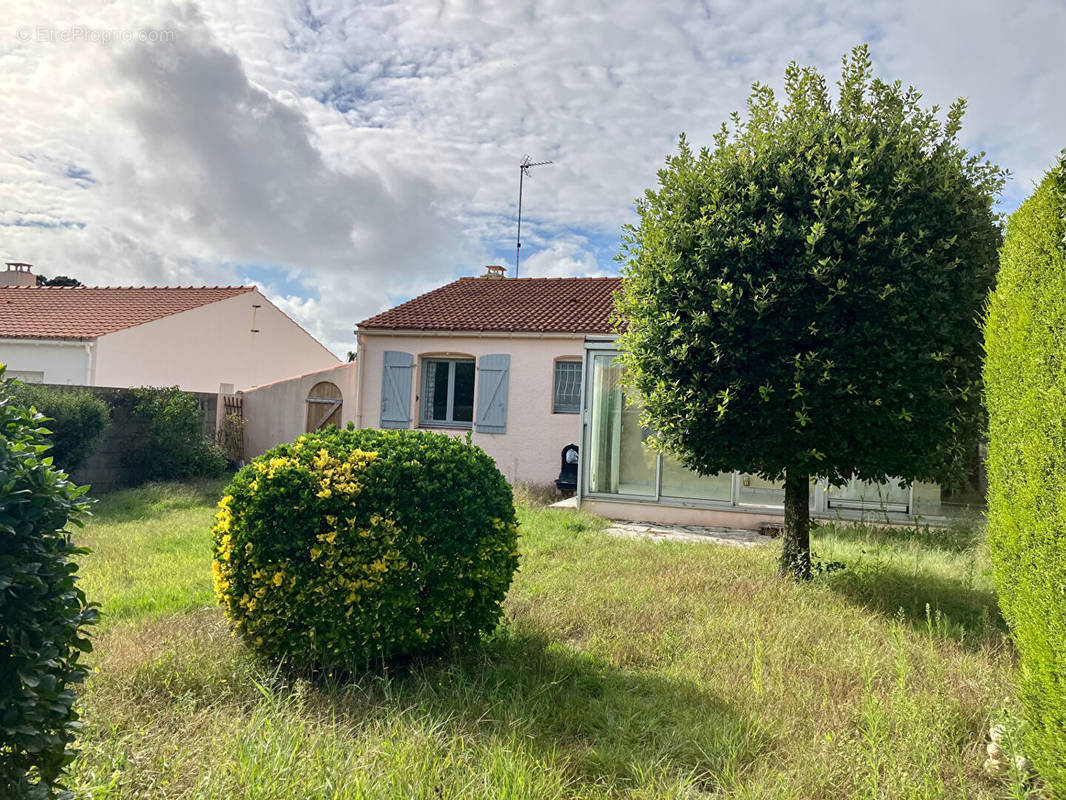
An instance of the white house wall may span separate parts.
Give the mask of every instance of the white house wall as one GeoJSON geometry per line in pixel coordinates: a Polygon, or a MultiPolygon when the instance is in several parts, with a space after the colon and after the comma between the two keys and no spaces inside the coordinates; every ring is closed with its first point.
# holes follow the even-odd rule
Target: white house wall
{"type": "Polygon", "coordinates": [[[245,419],[245,454],[247,458],[258,456],[278,444],[291,441],[306,431],[307,411],[307,399],[311,390],[316,384],[326,381],[333,383],[341,390],[342,398],[340,421],[341,427],[354,420],[357,365],[353,362],[261,386],[243,392],[243,415],[245,419]]]}
{"type": "Polygon", "coordinates": [[[231,384],[239,390],[338,365],[340,360],[257,291],[253,291],[101,337],[97,341],[96,385],[117,387],[156,386],[176,385],[187,391],[218,392],[221,384],[231,384]]]}
{"type": "MultiPolygon", "coordinates": [[[[411,353],[416,361],[411,383],[411,427],[417,427],[420,414],[418,399],[423,357],[475,357],[496,354],[510,354],[508,413],[505,434],[473,433],[473,441],[493,457],[502,473],[511,481],[538,485],[551,484],[559,476],[560,452],[565,445],[580,442],[579,414],[553,414],[554,363],[560,357],[580,359],[583,352],[583,337],[484,335],[364,334],[359,335],[359,418],[355,424],[365,427],[379,427],[384,352],[390,350],[411,353]]],[[[430,429],[465,437],[469,429],[430,429]]],[[[478,381],[475,381],[475,409],[477,405],[478,381]]]]}
{"type": "Polygon", "coordinates": [[[3,339],[0,343],[0,362],[8,367],[10,377],[11,372],[43,373],[40,382],[69,385],[86,385],[92,383],[91,360],[92,342],[43,340],[3,339]]]}

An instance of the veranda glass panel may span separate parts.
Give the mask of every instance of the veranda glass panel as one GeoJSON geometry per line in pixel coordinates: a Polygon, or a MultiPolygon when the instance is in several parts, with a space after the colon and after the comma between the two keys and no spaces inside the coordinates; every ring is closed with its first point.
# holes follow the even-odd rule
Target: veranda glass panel
{"type": "Polygon", "coordinates": [[[661,496],[686,499],[698,499],[730,502],[732,498],[732,473],[721,473],[716,475],[701,477],[696,473],[683,467],[673,456],[664,455],[662,461],[661,496]]]}
{"type": "Polygon", "coordinates": [[[853,479],[842,487],[829,486],[828,491],[828,504],[830,508],[864,508],[900,511],[906,511],[910,501],[910,489],[899,481],[891,480],[885,483],[875,483],[853,479]]]}
{"type": "Polygon", "coordinates": [[[765,480],[755,475],[743,473],[740,476],[738,494],[738,504],[743,505],[759,506],[771,508],[782,508],[784,503],[784,483],[765,480]]]}
{"type": "Polygon", "coordinates": [[[620,384],[622,367],[614,362],[615,354],[596,354],[592,360],[592,374],[590,400],[590,428],[587,484],[589,493],[602,493],[655,496],[656,466],[657,454],[644,445],[645,432],[639,424],[639,409],[627,405],[620,384]]]}
{"type": "MultiPolygon", "coordinates": [[[[740,473],[737,504],[770,509],[782,509],[784,505],[784,481],[768,481],[752,474],[740,473]]],[[[808,486],[808,503],[810,508],[814,507],[816,483],[812,478],[808,486]]]]}

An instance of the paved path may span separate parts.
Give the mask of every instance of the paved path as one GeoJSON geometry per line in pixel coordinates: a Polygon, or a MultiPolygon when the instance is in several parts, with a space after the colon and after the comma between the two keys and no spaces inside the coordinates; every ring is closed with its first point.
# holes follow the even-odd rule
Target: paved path
{"type": "Polygon", "coordinates": [[[771,538],[756,531],[721,527],[666,525],[644,522],[631,522],[611,520],[606,532],[611,535],[630,538],[648,538],[665,541],[710,542],[730,546],[749,547],[770,542],[771,538]]]}

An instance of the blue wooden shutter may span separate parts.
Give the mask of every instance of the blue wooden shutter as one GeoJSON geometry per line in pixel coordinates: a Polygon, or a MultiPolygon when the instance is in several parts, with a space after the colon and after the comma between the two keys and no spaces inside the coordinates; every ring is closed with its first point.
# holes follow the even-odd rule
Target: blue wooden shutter
{"type": "Polygon", "coordinates": [[[383,373],[381,391],[381,408],[380,427],[384,429],[407,429],[410,425],[411,386],[413,369],[413,354],[396,351],[385,351],[383,355],[383,373]]]}
{"type": "Polygon", "coordinates": [[[499,434],[506,433],[508,402],[509,364],[510,355],[505,354],[483,355],[478,362],[477,408],[475,422],[475,430],[479,432],[499,434]]]}

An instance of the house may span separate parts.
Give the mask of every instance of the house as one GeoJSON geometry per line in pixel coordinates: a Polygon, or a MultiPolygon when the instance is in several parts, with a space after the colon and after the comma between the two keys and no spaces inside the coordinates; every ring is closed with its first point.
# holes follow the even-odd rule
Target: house
{"type": "Polygon", "coordinates": [[[9,376],[32,382],[112,387],[178,386],[187,391],[229,392],[340,364],[339,359],[271,302],[254,286],[216,287],[37,287],[27,265],[15,264],[0,274],[0,363],[7,364],[9,376]]]}
{"type": "MultiPolygon", "coordinates": [[[[620,286],[620,278],[507,279],[491,267],[484,277],[461,279],[359,323],[355,421],[359,427],[418,428],[471,435],[513,483],[550,484],[559,473],[561,448],[572,442],[581,445],[577,503],[595,513],[612,518],[751,528],[783,522],[783,485],[740,472],[701,477],[647,446],[649,431],[641,426],[639,409],[626,400],[612,319],[614,293],[620,286]]],[[[820,481],[811,484],[811,511],[816,518],[876,519],[898,523],[941,522],[980,507],[983,498],[977,486],[951,491],[933,484],[865,483],[857,481],[835,488],[820,481]]]]}
{"type": "Polygon", "coordinates": [[[472,436],[472,440],[494,458],[501,471],[511,481],[549,486],[559,474],[561,448],[579,441],[584,344],[587,336],[610,334],[614,292],[621,286],[619,278],[503,278],[501,269],[490,267],[484,276],[462,278],[359,323],[357,328],[358,354],[354,421],[358,427],[417,428],[472,436]]]}
{"type": "MultiPolygon", "coordinates": [[[[470,437],[491,456],[510,482],[549,486],[559,474],[563,447],[580,444],[577,504],[608,518],[747,528],[782,524],[783,485],[740,472],[701,477],[648,446],[649,431],[641,425],[639,409],[627,401],[611,318],[620,278],[503,278],[500,270],[491,267],[485,276],[462,278],[358,323],[358,361],[252,389],[244,393],[250,456],[329,422],[387,429],[423,429],[470,437]]],[[[941,523],[982,506],[979,480],[967,489],[950,491],[934,484],[868,483],[853,481],[844,487],[831,487],[820,481],[811,483],[811,514],[816,518],[941,523]]]]}

